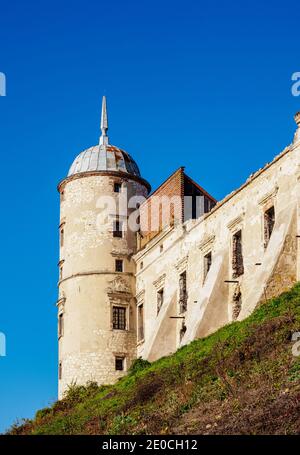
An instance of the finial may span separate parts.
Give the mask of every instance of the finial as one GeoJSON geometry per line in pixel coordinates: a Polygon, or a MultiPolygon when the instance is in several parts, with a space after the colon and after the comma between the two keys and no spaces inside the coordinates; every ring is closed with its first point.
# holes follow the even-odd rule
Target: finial
{"type": "Polygon", "coordinates": [[[106,96],[103,96],[102,101],[101,123],[101,125],[100,126],[102,134],[100,138],[100,145],[105,144],[103,145],[108,145],[108,138],[107,134],[108,126],[107,109],[106,100],[106,96]]]}

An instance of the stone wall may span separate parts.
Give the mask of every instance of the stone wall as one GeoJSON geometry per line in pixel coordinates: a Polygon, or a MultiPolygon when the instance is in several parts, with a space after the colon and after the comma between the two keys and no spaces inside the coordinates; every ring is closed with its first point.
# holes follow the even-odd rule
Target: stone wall
{"type": "MultiPolygon", "coordinates": [[[[251,314],[257,305],[287,289],[300,278],[299,234],[300,229],[300,130],[298,127],[294,142],[262,169],[251,175],[244,185],[220,202],[209,212],[194,220],[183,221],[184,168],[176,171],[153,195],[178,198],[168,223],[163,223],[161,209],[151,211],[152,196],[140,208],[140,221],[152,218],[159,222],[157,231],[151,231],[149,226],[143,229],[137,252],[136,233],[127,230],[121,239],[113,237],[114,209],[104,216],[101,196],[108,195],[119,200],[120,196],[113,191],[115,181],[121,181],[127,197],[148,195],[144,182],[114,174],[88,175],[67,179],[59,187],[61,194],[61,214],[60,227],[61,237],[58,312],[64,316],[63,332],[59,339],[59,355],[62,376],[59,382],[59,397],[74,380],[81,385],[92,379],[100,384],[113,382],[125,373],[134,358],[141,356],[152,361],[170,353],[197,338],[206,336],[226,324],[236,319],[241,320],[251,314]],[[112,327],[112,309],[115,304],[126,308],[127,330],[117,330],[112,327]],[[186,272],[187,308],[180,308],[179,277],[186,272]],[[144,337],[137,343],[137,306],[143,304],[144,322],[144,337]],[[115,356],[122,356],[126,358],[124,371],[115,371],[115,356]],[[115,272],[115,259],[123,259],[124,272],[115,272]],[[275,221],[266,226],[266,211],[275,212],[275,221]],[[209,253],[212,260],[208,271],[205,259],[209,253]]],[[[127,220],[125,216],[122,220],[126,226],[127,220]]],[[[300,126],[300,113],[297,121],[300,126]]]]}
{"type": "MultiPolygon", "coordinates": [[[[60,271],[58,312],[63,315],[63,333],[59,340],[59,358],[61,373],[59,384],[59,394],[60,398],[70,383],[84,384],[91,379],[101,384],[113,382],[119,377],[125,374],[136,355],[136,331],[135,290],[135,264],[131,259],[136,247],[136,235],[129,230],[124,230],[122,238],[113,237],[113,223],[116,217],[115,209],[113,205],[107,211],[103,211],[105,201],[102,196],[109,196],[119,204],[121,196],[126,196],[126,202],[133,195],[147,196],[147,189],[140,182],[115,175],[91,175],[67,180],[60,188],[61,196],[61,217],[60,230],[63,229],[63,245],[60,251],[60,271]],[[125,330],[112,329],[112,309],[114,305],[125,308],[127,325],[125,330]],[[124,357],[124,371],[116,371],[115,364],[116,356],[124,357]],[[123,272],[115,272],[115,259],[123,260],[123,272]],[[115,181],[122,183],[122,195],[113,191],[115,181]]],[[[121,216],[126,229],[127,216],[121,216]]]]}
{"type": "Polygon", "coordinates": [[[237,318],[241,320],[249,315],[259,303],[265,299],[279,294],[299,280],[299,253],[296,236],[299,231],[299,211],[300,139],[287,148],[270,163],[250,177],[245,184],[216,205],[211,212],[196,220],[190,220],[178,226],[165,228],[134,256],[137,265],[136,284],[136,294],[143,295],[145,319],[145,341],[138,345],[138,356],[153,360],[175,351],[178,347],[188,343],[196,338],[205,336],[237,318]],[[175,319],[180,316],[179,301],[179,277],[183,270],[187,272],[187,283],[188,301],[184,319],[175,319]],[[233,267],[234,237],[239,230],[242,234],[242,244],[243,268],[237,272],[233,267]],[[265,211],[274,206],[275,214],[275,223],[267,246],[265,235],[265,211]],[[157,283],[163,276],[164,303],[157,316],[157,283]],[[212,252],[212,265],[206,277],[204,269],[204,257],[208,252],[212,252]],[[183,320],[186,327],[186,332],[182,340],[179,339],[183,320]]]}

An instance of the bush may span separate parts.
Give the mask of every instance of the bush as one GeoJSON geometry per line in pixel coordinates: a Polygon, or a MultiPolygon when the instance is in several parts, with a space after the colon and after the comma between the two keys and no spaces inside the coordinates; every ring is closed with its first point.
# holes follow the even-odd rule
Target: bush
{"type": "Polygon", "coordinates": [[[90,397],[94,396],[99,390],[99,387],[97,383],[93,381],[89,382],[85,385],[76,385],[76,383],[72,383],[68,388],[64,395],[63,400],[65,400],[70,404],[75,405],[73,404],[79,403],[90,397]]]}
{"type": "Polygon", "coordinates": [[[48,407],[42,409],[37,411],[35,416],[35,420],[38,421],[39,421],[48,416],[53,414],[53,409],[48,407]]]}
{"type": "Polygon", "coordinates": [[[150,366],[151,366],[151,363],[149,361],[145,360],[140,357],[134,360],[129,370],[129,374],[135,374],[140,371],[144,370],[150,366]]]}

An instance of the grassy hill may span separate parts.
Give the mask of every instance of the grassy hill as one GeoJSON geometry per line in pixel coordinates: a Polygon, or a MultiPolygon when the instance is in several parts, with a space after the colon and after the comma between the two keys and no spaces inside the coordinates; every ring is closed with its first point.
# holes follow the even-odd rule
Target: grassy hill
{"type": "Polygon", "coordinates": [[[64,399],[36,413],[34,420],[24,420],[22,424],[15,425],[9,430],[10,434],[300,434],[300,358],[292,355],[292,334],[300,329],[300,282],[288,292],[261,305],[252,315],[242,322],[235,322],[224,327],[205,339],[197,340],[173,354],[151,364],[145,361],[137,360],[127,375],[112,386],[98,386],[92,383],[84,387],[72,386],[64,399]]]}

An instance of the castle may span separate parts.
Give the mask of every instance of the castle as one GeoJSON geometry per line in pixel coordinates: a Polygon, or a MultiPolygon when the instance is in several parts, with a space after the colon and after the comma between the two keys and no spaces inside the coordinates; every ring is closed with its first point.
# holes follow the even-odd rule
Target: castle
{"type": "Polygon", "coordinates": [[[263,168],[251,175],[241,187],[218,202],[179,168],[153,193],[147,181],[141,177],[138,166],[128,153],[109,143],[106,101],[104,96],[102,106],[100,143],[78,154],[67,176],[58,186],[60,197],[60,244],[58,318],[59,356],[59,398],[71,383],[84,384],[90,381],[112,383],[125,374],[134,359],[140,357],[152,361],[173,352],[196,338],[204,337],[227,323],[247,317],[259,303],[284,291],[300,278],[300,113],[295,114],[297,129],[292,143],[263,168]]]}

